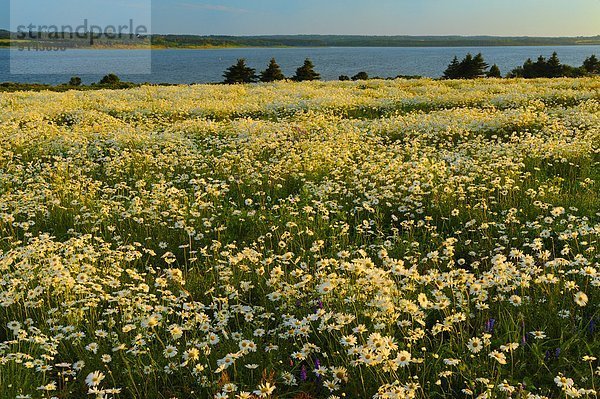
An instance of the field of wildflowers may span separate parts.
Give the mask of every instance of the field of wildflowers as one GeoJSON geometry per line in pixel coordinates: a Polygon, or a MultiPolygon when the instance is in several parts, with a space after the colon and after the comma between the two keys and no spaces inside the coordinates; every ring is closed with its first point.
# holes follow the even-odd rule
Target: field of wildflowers
{"type": "Polygon", "coordinates": [[[283,398],[595,398],[600,387],[600,122],[600,78],[543,80],[409,81],[328,82],[227,86],[143,87],[121,91],[0,94],[0,398],[72,398],[283,398]]]}

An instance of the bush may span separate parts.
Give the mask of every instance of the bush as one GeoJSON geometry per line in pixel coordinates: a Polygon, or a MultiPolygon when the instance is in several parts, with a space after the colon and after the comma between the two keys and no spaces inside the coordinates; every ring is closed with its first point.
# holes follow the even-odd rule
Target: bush
{"type": "Polygon", "coordinates": [[[120,78],[116,75],[112,73],[105,76],[100,80],[99,84],[102,85],[116,85],[120,83],[122,83],[121,82],[120,78]]]}
{"type": "Polygon", "coordinates": [[[363,80],[367,80],[369,79],[369,75],[366,72],[362,71],[353,76],[352,79],[354,81],[363,80]]]}
{"type": "Polygon", "coordinates": [[[82,80],[80,77],[74,76],[73,78],[72,76],[68,83],[69,86],[81,86],[82,84],[82,80]]]}

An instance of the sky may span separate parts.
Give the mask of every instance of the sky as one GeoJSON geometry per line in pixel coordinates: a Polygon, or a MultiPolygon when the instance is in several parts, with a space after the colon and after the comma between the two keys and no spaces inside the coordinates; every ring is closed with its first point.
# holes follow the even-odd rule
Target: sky
{"type": "Polygon", "coordinates": [[[101,26],[121,24],[130,18],[150,24],[152,33],[163,33],[213,35],[313,34],[408,35],[484,35],[507,36],[600,36],[600,0],[250,0],[84,0],[0,0],[0,28],[6,29],[26,22],[38,25],[51,24],[80,24],[84,18],[101,26]]]}

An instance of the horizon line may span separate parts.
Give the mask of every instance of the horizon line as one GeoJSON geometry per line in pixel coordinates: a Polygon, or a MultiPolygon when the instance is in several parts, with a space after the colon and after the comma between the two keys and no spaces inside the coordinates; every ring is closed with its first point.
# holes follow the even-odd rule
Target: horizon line
{"type": "MultiPolygon", "coordinates": [[[[212,33],[208,34],[204,33],[156,33],[153,32],[148,34],[149,35],[195,36],[200,37],[264,37],[313,36],[324,37],[367,37],[390,38],[404,37],[411,38],[447,38],[451,37],[464,38],[540,38],[548,39],[581,38],[595,38],[600,37],[600,33],[593,35],[552,36],[538,35],[505,35],[483,34],[468,35],[460,34],[388,34],[390,35],[354,33],[350,34],[338,33],[280,33],[272,34],[268,33],[254,34],[222,34],[212,33]]],[[[0,31],[15,33],[9,29],[0,26],[0,31]]]]}

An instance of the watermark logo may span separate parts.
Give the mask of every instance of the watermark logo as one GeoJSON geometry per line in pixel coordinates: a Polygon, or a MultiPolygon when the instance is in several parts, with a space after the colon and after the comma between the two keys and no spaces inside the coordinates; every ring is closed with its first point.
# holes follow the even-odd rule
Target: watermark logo
{"type": "Polygon", "coordinates": [[[82,24],[75,27],[71,25],[35,25],[31,23],[28,25],[18,25],[14,35],[16,47],[22,50],[26,48],[25,43],[31,43],[35,44],[44,42],[55,45],[62,49],[92,46],[100,44],[113,45],[118,45],[145,46],[149,45],[148,27],[144,25],[134,25],[134,20],[130,19],[127,25],[110,25],[103,27],[99,25],[90,25],[88,19],[85,19],[82,24]]]}
{"type": "Polygon", "coordinates": [[[113,73],[126,75],[151,74],[151,0],[131,0],[127,1],[103,0],[88,0],[84,2],[65,1],[53,2],[37,0],[11,0],[10,9],[10,23],[11,27],[10,44],[10,74],[45,75],[51,74],[68,75],[85,75],[113,73]]]}

